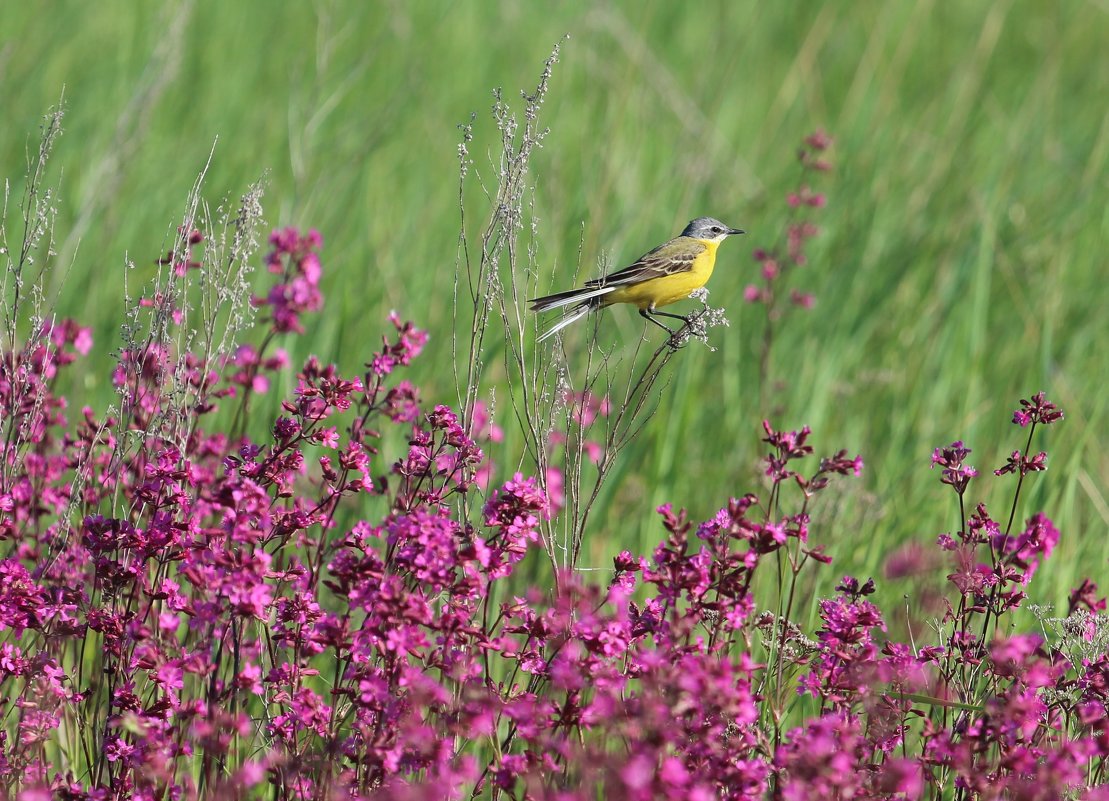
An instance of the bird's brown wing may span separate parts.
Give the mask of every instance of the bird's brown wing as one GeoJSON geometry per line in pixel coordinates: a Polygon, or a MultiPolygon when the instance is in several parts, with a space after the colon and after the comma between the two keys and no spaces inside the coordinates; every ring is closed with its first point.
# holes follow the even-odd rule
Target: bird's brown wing
{"type": "Polygon", "coordinates": [[[631,265],[598,279],[592,279],[585,282],[585,286],[590,288],[625,285],[690,271],[696,258],[706,250],[706,244],[689,237],[678,237],[651,251],[638,259],[631,265]]]}

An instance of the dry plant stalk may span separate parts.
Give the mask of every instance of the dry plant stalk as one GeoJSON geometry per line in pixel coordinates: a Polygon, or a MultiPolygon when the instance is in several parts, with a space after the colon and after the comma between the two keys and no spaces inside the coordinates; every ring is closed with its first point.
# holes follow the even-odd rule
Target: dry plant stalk
{"type": "Polygon", "coordinates": [[[52,311],[46,302],[45,281],[55,256],[54,228],[57,215],[58,187],[47,183],[47,170],[51,152],[62,131],[64,112],[64,97],[43,117],[37,149],[28,161],[25,183],[19,202],[18,224],[21,228],[18,244],[12,247],[8,229],[10,183],[5,179],[2,211],[0,215],[0,254],[3,258],[3,276],[0,280],[3,314],[3,338],[0,342],[0,367],[6,375],[10,398],[20,400],[19,407],[0,408],[4,459],[0,459],[0,493],[6,492],[44,412],[43,403],[49,387],[35,381],[27,360],[37,358],[53,359],[55,348],[50,338],[52,311]]]}
{"type": "Polygon", "coordinates": [[[202,187],[214,153],[214,147],[187,196],[182,218],[152,283],[136,299],[126,290],[127,322],[122,326],[118,368],[126,378],[119,387],[120,403],[119,431],[115,459],[122,461],[136,448],[171,445],[184,455],[197,421],[197,411],[209,404],[217,366],[235,350],[238,334],[251,326],[255,314],[250,302],[251,259],[259,247],[259,228],[262,223],[262,179],[250,186],[233,208],[225,202],[213,210],[202,196],[202,187]],[[164,372],[154,384],[161,387],[162,398],[143,398],[139,373],[146,369],[164,372]],[[152,411],[154,419],[147,425],[133,426],[136,415],[152,411]]]}
{"type": "Polygon", "coordinates": [[[492,185],[476,178],[490,208],[476,246],[471,246],[466,212],[467,182],[472,170],[473,123],[461,126],[463,136],[459,148],[459,205],[461,220],[455,282],[455,325],[454,350],[458,403],[468,430],[472,427],[474,406],[481,398],[487,354],[501,350],[512,413],[524,435],[525,451],[520,460],[531,463],[547,496],[552,494],[551,478],[560,476],[566,507],[557,519],[544,523],[544,549],[557,572],[580,569],[586,524],[621,450],[637,436],[658,405],[670,361],[689,339],[705,341],[708,327],[728,324],[721,311],[706,305],[707,289],[694,294],[702,304],[673,338],[652,349],[647,333],[636,342],[629,355],[603,345],[595,324],[580,356],[561,347],[561,336],[553,349],[535,345],[536,319],[526,308],[527,299],[539,295],[539,221],[535,214],[535,184],[530,162],[550,131],[538,121],[562,42],[555,46],[532,93],[523,92],[522,124],[497,89],[492,111],[501,145],[492,163],[496,179],[492,185]],[[598,417],[586,408],[600,399],[608,411],[598,417]],[[553,442],[561,445],[559,459],[554,456],[553,442]],[[603,431],[593,429],[603,419],[603,431]]]}

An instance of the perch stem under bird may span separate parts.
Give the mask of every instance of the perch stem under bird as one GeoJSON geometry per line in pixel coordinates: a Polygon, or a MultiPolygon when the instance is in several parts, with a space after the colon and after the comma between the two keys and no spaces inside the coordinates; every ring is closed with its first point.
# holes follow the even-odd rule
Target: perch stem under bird
{"type": "Polygon", "coordinates": [[[638,307],[641,316],[674,336],[675,332],[656,318],[660,316],[681,320],[688,325],[689,319],[681,315],[657,311],[659,307],[687,298],[691,293],[705,285],[713,272],[718,246],[728,236],[745,233],[710,217],[700,217],[691,221],[679,236],[646,253],[629,266],[596,279],[586,281],[583,287],[530,300],[532,311],[541,312],[565,307],[564,316],[540,335],[538,341],[546,340],[590,313],[618,303],[629,303],[638,307]]]}

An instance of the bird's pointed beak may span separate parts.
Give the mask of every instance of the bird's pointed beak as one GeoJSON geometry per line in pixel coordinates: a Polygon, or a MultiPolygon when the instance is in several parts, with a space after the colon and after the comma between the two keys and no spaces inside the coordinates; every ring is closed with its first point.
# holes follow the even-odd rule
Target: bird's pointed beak
{"type": "Polygon", "coordinates": [[[728,235],[736,235],[745,234],[745,230],[730,228],[727,232],[728,235]]]}

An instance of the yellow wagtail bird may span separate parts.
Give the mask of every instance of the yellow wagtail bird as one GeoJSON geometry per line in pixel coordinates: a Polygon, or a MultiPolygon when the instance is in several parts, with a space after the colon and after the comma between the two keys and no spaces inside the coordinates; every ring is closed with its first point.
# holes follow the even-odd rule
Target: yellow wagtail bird
{"type": "Polygon", "coordinates": [[[658,307],[667,305],[686,298],[694,291],[704,286],[712,274],[719,245],[728,236],[745,233],[710,217],[700,217],[691,221],[679,236],[645,254],[629,266],[600,278],[587,281],[583,288],[558,293],[531,300],[531,310],[537,312],[568,306],[572,306],[557,323],[540,335],[537,341],[543,341],[591,312],[618,303],[630,303],[637,306],[642,317],[667,331],[673,337],[675,332],[658,320],[656,316],[672,317],[688,324],[689,319],[680,315],[656,311],[658,307]]]}

